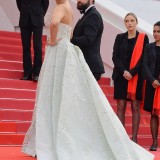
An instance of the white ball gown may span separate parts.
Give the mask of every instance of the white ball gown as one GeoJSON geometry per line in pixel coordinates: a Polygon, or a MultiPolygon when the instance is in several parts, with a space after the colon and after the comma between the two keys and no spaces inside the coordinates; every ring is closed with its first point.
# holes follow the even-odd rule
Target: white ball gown
{"type": "Polygon", "coordinates": [[[37,90],[36,102],[31,125],[25,137],[22,149],[24,153],[34,156],[37,155],[37,160],[153,160],[154,156],[143,148],[131,141],[121,123],[112,109],[108,101],[97,83],[84,59],[83,55],[80,49],[72,44],[70,42],[71,27],[62,23],[59,24],[58,38],[63,38],[55,47],[47,46],[46,49],[45,56],[39,79],[37,90]]]}

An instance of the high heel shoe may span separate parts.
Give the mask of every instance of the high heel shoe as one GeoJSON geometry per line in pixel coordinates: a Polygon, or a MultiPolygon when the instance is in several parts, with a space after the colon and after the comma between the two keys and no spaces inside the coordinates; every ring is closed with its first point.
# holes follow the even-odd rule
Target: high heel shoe
{"type": "Polygon", "coordinates": [[[149,150],[152,151],[157,151],[157,146],[159,145],[152,145],[149,150]]]}

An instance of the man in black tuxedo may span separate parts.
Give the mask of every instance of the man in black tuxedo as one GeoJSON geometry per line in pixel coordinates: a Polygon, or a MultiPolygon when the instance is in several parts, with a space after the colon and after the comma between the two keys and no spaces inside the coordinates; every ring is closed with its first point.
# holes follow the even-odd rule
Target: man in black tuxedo
{"type": "Polygon", "coordinates": [[[101,40],[103,29],[103,23],[102,18],[100,14],[96,9],[94,5],[94,0],[77,0],[77,8],[81,13],[85,13],[84,14],[80,20],[77,23],[73,32],[73,37],[71,40],[71,41],[73,44],[78,46],[82,51],[84,55],[84,57],[92,72],[97,81],[100,79],[102,73],[104,73],[104,68],[102,60],[100,53],[100,48],[101,40]]]}
{"type": "Polygon", "coordinates": [[[42,34],[44,23],[44,17],[49,5],[49,0],[16,0],[18,9],[19,9],[20,13],[19,25],[20,27],[21,35],[23,50],[23,61],[24,77],[20,79],[22,80],[29,80],[38,81],[38,78],[42,63],[42,34]],[[31,42],[32,32],[33,34],[33,40],[34,56],[33,65],[32,67],[31,48],[31,42]],[[33,74],[33,78],[32,76],[33,74]]]}

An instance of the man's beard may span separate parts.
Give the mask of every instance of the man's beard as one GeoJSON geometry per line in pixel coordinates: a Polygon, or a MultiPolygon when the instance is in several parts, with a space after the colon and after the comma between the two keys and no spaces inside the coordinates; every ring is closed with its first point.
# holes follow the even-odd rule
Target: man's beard
{"type": "Polygon", "coordinates": [[[89,0],[88,1],[88,2],[84,4],[83,4],[80,2],[77,3],[77,9],[80,11],[85,12],[85,11],[90,5],[90,4],[89,0]]]}

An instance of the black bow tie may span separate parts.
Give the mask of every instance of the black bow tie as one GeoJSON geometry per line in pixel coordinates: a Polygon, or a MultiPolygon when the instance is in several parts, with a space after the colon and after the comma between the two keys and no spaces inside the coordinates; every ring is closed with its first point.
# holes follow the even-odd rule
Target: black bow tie
{"type": "Polygon", "coordinates": [[[81,15],[82,14],[85,14],[85,10],[80,10],[81,15]]]}

